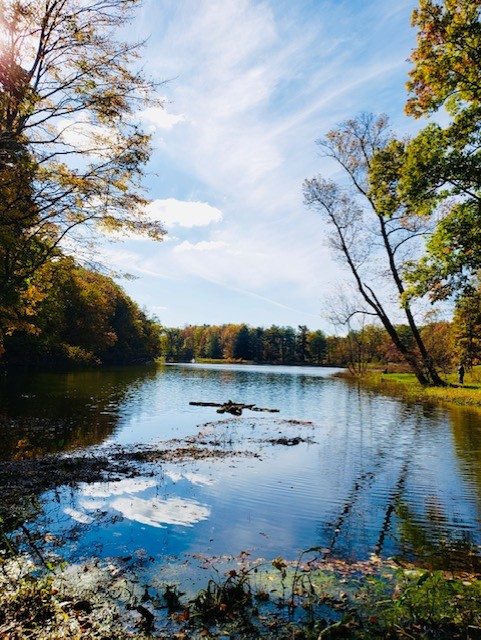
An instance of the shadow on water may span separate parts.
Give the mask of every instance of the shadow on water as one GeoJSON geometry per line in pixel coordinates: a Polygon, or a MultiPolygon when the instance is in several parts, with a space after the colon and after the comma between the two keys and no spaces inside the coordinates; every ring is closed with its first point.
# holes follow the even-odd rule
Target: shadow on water
{"type": "Polygon", "coordinates": [[[139,367],[123,367],[68,371],[28,371],[17,368],[0,368],[0,435],[1,441],[0,458],[26,458],[83,448],[99,444],[112,435],[118,425],[123,403],[147,383],[155,379],[156,367],[147,365],[139,367]]]}

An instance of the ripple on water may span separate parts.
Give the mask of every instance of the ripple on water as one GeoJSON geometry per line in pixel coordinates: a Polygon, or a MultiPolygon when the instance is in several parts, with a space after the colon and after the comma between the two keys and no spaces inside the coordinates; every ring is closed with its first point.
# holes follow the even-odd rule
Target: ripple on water
{"type": "MultiPolygon", "coordinates": [[[[37,415],[48,421],[56,416],[68,417],[69,425],[61,434],[66,448],[97,445],[107,442],[124,444],[158,442],[173,437],[196,436],[201,430],[227,448],[260,450],[261,457],[159,465],[154,473],[134,484],[111,483],[60,489],[45,495],[45,526],[54,534],[76,533],[71,554],[88,555],[94,549],[100,557],[143,548],[161,565],[164,556],[188,553],[237,554],[243,549],[257,555],[296,555],[301,549],[317,545],[331,548],[334,554],[351,558],[364,558],[372,554],[432,557],[441,550],[464,545],[470,548],[480,544],[481,468],[481,430],[478,418],[467,412],[428,408],[365,392],[340,380],[329,378],[325,370],[308,368],[244,367],[222,367],[194,365],[96,373],[49,374],[48,381],[31,378],[21,386],[7,385],[12,394],[2,411],[17,417],[37,415]],[[220,421],[215,409],[189,406],[190,401],[224,402],[228,399],[281,410],[277,415],[245,414],[238,420],[220,421]],[[265,440],[282,436],[309,439],[294,446],[273,445],[265,440]],[[24,399],[14,397],[22,387],[24,399]]],[[[19,432],[8,433],[14,451],[19,432]]]]}

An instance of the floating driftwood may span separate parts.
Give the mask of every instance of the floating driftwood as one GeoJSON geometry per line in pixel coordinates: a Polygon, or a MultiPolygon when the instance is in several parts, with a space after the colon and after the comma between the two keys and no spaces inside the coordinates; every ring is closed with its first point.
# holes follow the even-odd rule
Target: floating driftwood
{"type": "Polygon", "coordinates": [[[255,404],[236,403],[229,400],[225,403],[197,402],[193,401],[189,402],[190,405],[212,407],[218,407],[217,413],[229,413],[233,415],[240,416],[245,408],[251,411],[272,412],[279,412],[279,409],[257,407],[255,404]]]}

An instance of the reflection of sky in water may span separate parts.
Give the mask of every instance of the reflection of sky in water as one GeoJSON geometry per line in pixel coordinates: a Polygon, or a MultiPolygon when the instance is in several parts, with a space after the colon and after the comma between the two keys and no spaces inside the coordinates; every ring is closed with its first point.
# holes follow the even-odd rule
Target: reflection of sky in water
{"type": "MultiPolygon", "coordinates": [[[[174,525],[188,527],[209,517],[210,513],[209,509],[193,500],[179,497],[160,498],[152,495],[150,490],[156,488],[157,484],[155,480],[139,478],[122,480],[117,482],[108,482],[88,484],[82,484],[79,488],[76,500],[79,508],[65,507],[62,511],[80,524],[93,524],[95,512],[114,512],[131,521],[152,527],[164,527],[168,525],[174,525]],[[139,496],[140,492],[144,497],[139,496]]],[[[181,480],[181,474],[174,474],[181,480]]]]}
{"type": "Polygon", "coordinates": [[[127,498],[117,498],[110,503],[109,507],[115,511],[117,511],[130,520],[136,521],[140,523],[155,527],[160,527],[165,524],[187,526],[191,526],[195,523],[205,519],[210,515],[209,509],[192,501],[180,498],[170,498],[165,500],[157,499],[144,499],[137,497],[129,497],[127,498]]]}
{"type": "Polygon", "coordinates": [[[160,368],[155,381],[150,380],[134,393],[129,393],[123,402],[121,414],[116,432],[109,441],[130,444],[187,435],[195,430],[197,424],[219,418],[215,408],[191,406],[188,402],[197,401],[222,403],[228,400],[279,409],[282,417],[293,419],[305,419],[308,414],[312,420],[320,416],[320,398],[326,396],[325,388],[337,383],[328,377],[336,370],[307,367],[289,367],[226,365],[173,365],[160,368]]]}
{"type": "Polygon", "coordinates": [[[111,442],[161,442],[167,437],[205,433],[206,439],[226,448],[259,451],[261,459],[245,457],[149,465],[146,477],[81,485],[77,490],[67,486],[46,495],[45,528],[64,537],[71,532],[69,551],[73,557],[128,555],[141,548],[161,567],[168,556],[187,554],[237,554],[246,549],[254,556],[293,557],[310,546],[332,547],[334,554],[349,558],[366,558],[381,544],[383,556],[395,555],[422,536],[425,544],[436,544],[443,539],[465,539],[481,545],[480,520],[481,492],[472,471],[477,461],[470,453],[469,468],[462,462],[463,426],[459,418],[455,445],[448,411],[413,405],[360,390],[357,386],[326,378],[323,370],[239,367],[162,367],[157,377],[151,377],[124,396],[118,428],[111,442]],[[246,411],[240,419],[225,419],[210,408],[188,406],[189,400],[224,401],[228,399],[281,409],[279,414],[254,414],[246,411]],[[313,442],[288,447],[267,443],[266,438],[305,437],[313,442]],[[295,420],[311,421],[310,425],[288,422],[295,420]]]}

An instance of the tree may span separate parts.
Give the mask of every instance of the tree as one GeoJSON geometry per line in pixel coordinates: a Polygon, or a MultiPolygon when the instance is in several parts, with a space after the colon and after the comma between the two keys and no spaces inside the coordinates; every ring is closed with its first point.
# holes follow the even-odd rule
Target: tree
{"type": "Polygon", "coordinates": [[[159,355],[159,327],[154,321],[149,319],[111,278],[76,265],[71,258],[64,258],[40,266],[40,272],[47,284],[35,315],[31,319],[33,330],[19,330],[5,337],[5,361],[10,362],[41,362],[120,363],[151,360],[159,355]]]}
{"type": "Polygon", "coordinates": [[[467,104],[479,106],[481,94],[481,26],[480,22],[481,6],[479,0],[444,0],[440,2],[433,0],[420,0],[418,9],[412,12],[412,25],[418,28],[417,45],[410,58],[414,65],[409,74],[408,89],[412,95],[407,102],[406,109],[408,113],[418,117],[438,110],[444,104],[451,114],[457,114],[467,104]]]}
{"type": "Polygon", "coordinates": [[[327,365],[334,366],[346,366],[350,361],[350,357],[347,339],[345,336],[326,336],[326,356],[325,360],[327,365]]]}
{"type": "Polygon", "coordinates": [[[296,338],[296,360],[301,363],[305,362],[308,356],[308,345],[309,331],[307,326],[303,325],[298,325],[298,328],[296,338]]]}
{"type": "Polygon", "coordinates": [[[233,355],[234,359],[250,360],[252,356],[251,344],[249,328],[245,323],[239,326],[239,330],[235,338],[233,350],[233,355]]]}
{"type": "Polygon", "coordinates": [[[183,340],[182,349],[182,353],[181,357],[183,361],[191,361],[195,356],[195,341],[194,326],[188,325],[183,328],[182,332],[183,340]]]}
{"type": "Polygon", "coordinates": [[[452,295],[461,295],[472,288],[477,272],[481,267],[481,229],[479,222],[481,215],[481,58],[481,5],[479,0],[445,0],[441,3],[430,0],[420,0],[418,9],[413,12],[412,23],[418,29],[417,46],[410,57],[413,64],[407,86],[411,94],[406,105],[406,112],[416,117],[432,114],[444,106],[451,120],[446,127],[432,122],[414,138],[408,146],[399,186],[404,198],[415,212],[439,217],[439,225],[428,244],[426,256],[412,272],[412,293],[419,295],[429,292],[433,299],[442,299],[452,295]]]}
{"type": "Polygon", "coordinates": [[[308,352],[309,358],[311,362],[317,364],[321,364],[325,361],[327,348],[327,340],[325,335],[321,330],[317,330],[313,332],[309,332],[307,338],[308,348],[308,352]]]}
{"type": "Polygon", "coordinates": [[[213,359],[219,359],[223,357],[223,352],[220,337],[220,331],[219,327],[209,327],[207,342],[206,347],[206,357],[213,359]]]}
{"type": "Polygon", "coordinates": [[[402,273],[409,245],[415,249],[425,232],[421,219],[410,215],[398,194],[399,168],[402,164],[404,145],[391,136],[386,118],[364,114],[342,124],[318,142],[326,156],[333,159],[348,179],[348,186],[344,187],[318,176],[304,182],[305,201],[308,207],[321,214],[333,230],[330,240],[332,246],[349,270],[364,306],[358,312],[375,316],[380,320],[393,342],[413,371],[421,384],[443,384],[422,339],[410,302],[405,296],[406,287],[402,273]],[[391,315],[400,311],[404,313],[416,346],[413,350],[397,332],[391,315]],[[392,300],[397,302],[397,308],[392,309],[392,300]],[[378,278],[387,276],[383,285],[378,278]]]}
{"type": "Polygon", "coordinates": [[[274,363],[278,363],[282,362],[283,347],[282,342],[282,329],[276,325],[272,325],[268,328],[264,330],[263,337],[263,350],[262,357],[263,361],[274,363]]]}
{"type": "Polygon", "coordinates": [[[481,362],[481,292],[479,288],[468,295],[463,296],[457,301],[453,321],[453,331],[458,359],[470,367],[481,362]]]}
{"type": "MultiPolygon", "coordinates": [[[[161,239],[164,233],[162,226],[147,216],[141,181],[145,165],[150,155],[150,140],[138,124],[140,108],[155,103],[153,83],[143,77],[137,67],[140,43],[129,43],[119,40],[119,33],[125,28],[141,0],[0,0],[0,308],[10,308],[15,294],[26,290],[39,267],[55,255],[68,237],[77,243],[90,241],[99,230],[142,233],[154,239],[161,239]]],[[[9,315],[4,312],[0,318],[0,329],[9,330],[9,315]]]]}
{"type": "Polygon", "coordinates": [[[182,348],[184,339],[183,338],[182,330],[178,328],[169,328],[163,327],[161,335],[161,351],[167,362],[177,361],[181,361],[182,348]]]}
{"type": "Polygon", "coordinates": [[[436,366],[446,374],[452,370],[453,364],[453,355],[455,351],[453,348],[453,333],[451,323],[445,321],[435,320],[426,324],[422,328],[422,336],[431,356],[436,364],[436,366]]]}

